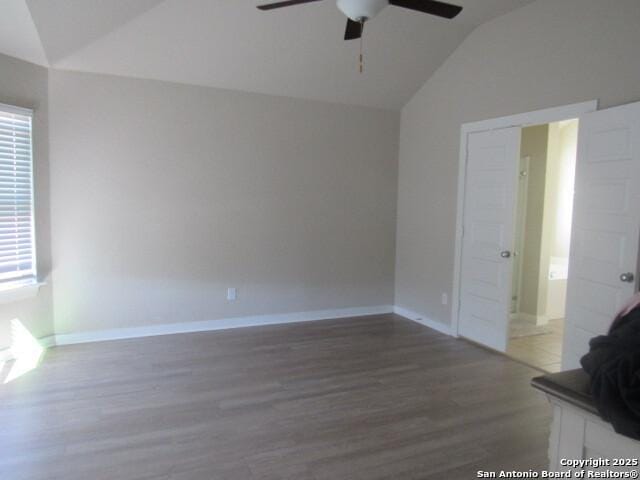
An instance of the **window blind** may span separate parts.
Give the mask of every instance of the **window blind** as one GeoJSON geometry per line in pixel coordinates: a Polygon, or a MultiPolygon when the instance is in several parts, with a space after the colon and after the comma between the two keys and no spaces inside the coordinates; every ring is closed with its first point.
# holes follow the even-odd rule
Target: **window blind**
{"type": "Polygon", "coordinates": [[[32,153],[32,115],[30,111],[0,104],[0,283],[34,278],[36,274],[33,211],[33,176],[32,153]]]}

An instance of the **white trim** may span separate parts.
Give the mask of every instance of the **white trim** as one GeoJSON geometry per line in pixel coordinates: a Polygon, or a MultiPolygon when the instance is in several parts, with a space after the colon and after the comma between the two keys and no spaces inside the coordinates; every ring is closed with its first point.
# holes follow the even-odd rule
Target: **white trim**
{"type": "Polygon", "coordinates": [[[27,108],[21,107],[0,103],[0,110],[8,113],[22,115],[26,116],[33,117],[34,111],[35,110],[27,108]]]}
{"type": "Polygon", "coordinates": [[[431,319],[424,315],[419,314],[415,312],[398,306],[393,306],[393,313],[432,329],[444,334],[451,336],[453,337],[451,327],[442,323],[431,319]]]}
{"type": "MultiPolygon", "coordinates": [[[[12,288],[14,283],[18,284],[23,283],[35,283],[37,278],[37,257],[35,223],[35,191],[34,174],[35,170],[34,163],[33,122],[33,110],[15,106],[0,103],[0,112],[23,116],[27,117],[29,126],[28,138],[29,142],[29,163],[30,169],[29,176],[30,226],[30,248],[31,252],[30,259],[31,268],[27,271],[21,271],[7,272],[2,276],[4,277],[0,283],[0,289],[4,289],[3,283],[6,283],[8,290],[12,288]],[[29,275],[25,280],[25,275],[29,275]]],[[[34,293],[30,294],[28,290],[23,290],[22,295],[18,295],[17,301],[37,294],[37,288],[34,293]]],[[[13,301],[12,295],[8,295],[8,301],[1,300],[5,296],[0,294],[0,303],[5,303],[13,301]]]]}
{"type": "MultiPolygon", "coordinates": [[[[516,206],[516,217],[515,221],[516,229],[516,236],[520,236],[520,243],[514,242],[514,257],[518,251],[518,256],[514,259],[514,269],[517,264],[518,273],[516,281],[517,287],[515,307],[515,311],[520,311],[521,302],[523,293],[522,288],[523,284],[524,250],[526,231],[526,227],[527,209],[529,192],[530,164],[531,156],[527,155],[523,157],[520,155],[520,163],[524,163],[526,174],[523,178],[521,169],[518,176],[519,183],[517,187],[516,197],[517,201],[516,206]]],[[[511,291],[512,299],[511,307],[513,308],[513,291],[511,291]]],[[[512,276],[512,286],[514,280],[512,276]]]]}
{"type": "Polygon", "coordinates": [[[544,315],[536,315],[520,312],[516,316],[521,320],[531,323],[531,324],[539,326],[548,324],[549,320],[550,320],[548,316],[544,315]]]}
{"type": "MultiPolygon", "coordinates": [[[[38,264],[37,260],[38,256],[36,237],[35,210],[35,176],[34,153],[33,130],[33,114],[30,117],[30,133],[29,137],[30,145],[30,162],[31,166],[30,185],[31,222],[30,226],[31,228],[31,263],[33,279],[37,281],[38,273],[38,264]]],[[[36,295],[38,290],[34,291],[36,295]]]]}
{"type": "Polygon", "coordinates": [[[525,321],[538,326],[545,325],[549,322],[550,318],[545,315],[536,315],[521,312],[517,313],[510,313],[510,321],[517,320],[525,321]]]}
{"type": "MultiPolygon", "coordinates": [[[[458,336],[459,330],[459,312],[462,245],[464,208],[464,201],[466,177],[467,141],[469,133],[512,127],[524,127],[533,125],[550,123],[579,117],[584,114],[598,110],[598,100],[593,100],[585,102],[492,119],[466,123],[461,126],[458,177],[456,228],[452,295],[451,324],[450,330],[453,336],[458,336]]],[[[518,157],[513,161],[519,161],[518,157]]]]}
{"type": "Polygon", "coordinates": [[[222,330],[240,328],[305,322],[384,314],[393,313],[449,336],[453,336],[449,326],[407,309],[391,305],[379,305],[381,306],[334,309],[271,315],[264,315],[230,318],[207,321],[153,325],[144,327],[136,327],[53,335],[40,338],[39,343],[46,348],[57,346],[105,341],[124,339],[140,338],[152,336],[222,330]]]}
{"type": "Polygon", "coordinates": [[[474,132],[506,128],[511,127],[523,127],[550,123],[577,118],[586,113],[592,112],[598,110],[598,100],[593,100],[584,102],[523,113],[502,117],[466,123],[462,125],[462,130],[468,132],[474,132]]]}
{"type": "Polygon", "coordinates": [[[42,347],[46,349],[51,347],[56,346],[56,340],[55,335],[51,335],[49,336],[43,337],[39,339],[38,340],[38,341],[42,347]]]}
{"type": "Polygon", "coordinates": [[[37,296],[40,288],[46,284],[38,282],[35,279],[27,282],[20,282],[1,284],[0,282],[0,304],[12,303],[28,299],[37,296]]]}
{"type": "Polygon", "coordinates": [[[14,359],[11,350],[11,348],[7,347],[8,348],[0,349],[0,367],[6,362],[14,359]]]}
{"type": "Polygon", "coordinates": [[[63,334],[56,334],[53,341],[55,345],[64,345],[153,336],[195,332],[222,330],[246,327],[293,323],[342,318],[393,313],[394,308],[390,305],[312,311],[270,315],[262,315],[193,322],[154,325],[146,326],[63,334]]]}

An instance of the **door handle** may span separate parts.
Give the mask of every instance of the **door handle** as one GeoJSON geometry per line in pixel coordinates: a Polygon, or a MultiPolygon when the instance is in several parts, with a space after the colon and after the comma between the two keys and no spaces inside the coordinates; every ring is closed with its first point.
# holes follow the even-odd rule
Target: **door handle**
{"type": "Polygon", "coordinates": [[[630,283],[634,281],[635,277],[633,273],[629,272],[628,272],[620,275],[620,279],[623,283],[624,282],[630,283]]]}
{"type": "Polygon", "coordinates": [[[511,256],[511,252],[507,250],[500,252],[500,256],[503,258],[510,258],[511,256]]]}

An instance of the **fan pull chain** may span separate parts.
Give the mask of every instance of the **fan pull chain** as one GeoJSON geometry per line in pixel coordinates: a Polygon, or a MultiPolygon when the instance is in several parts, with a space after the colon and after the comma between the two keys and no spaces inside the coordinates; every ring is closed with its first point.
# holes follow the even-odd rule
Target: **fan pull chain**
{"type": "Polygon", "coordinates": [[[362,74],[364,69],[364,65],[363,46],[363,34],[364,20],[360,20],[360,42],[359,63],[359,70],[360,74],[362,74]]]}

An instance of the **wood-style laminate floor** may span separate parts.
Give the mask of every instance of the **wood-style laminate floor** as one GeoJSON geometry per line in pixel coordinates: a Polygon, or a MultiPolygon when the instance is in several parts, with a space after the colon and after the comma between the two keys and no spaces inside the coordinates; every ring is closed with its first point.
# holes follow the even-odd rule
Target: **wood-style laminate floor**
{"type": "Polygon", "coordinates": [[[0,388],[0,478],[8,480],[210,480],[473,479],[477,470],[545,468],[551,408],[528,384],[538,372],[506,357],[440,334],[392,314],[366,317],[78,345],[50,349],[40,368],[0,388]]]}

